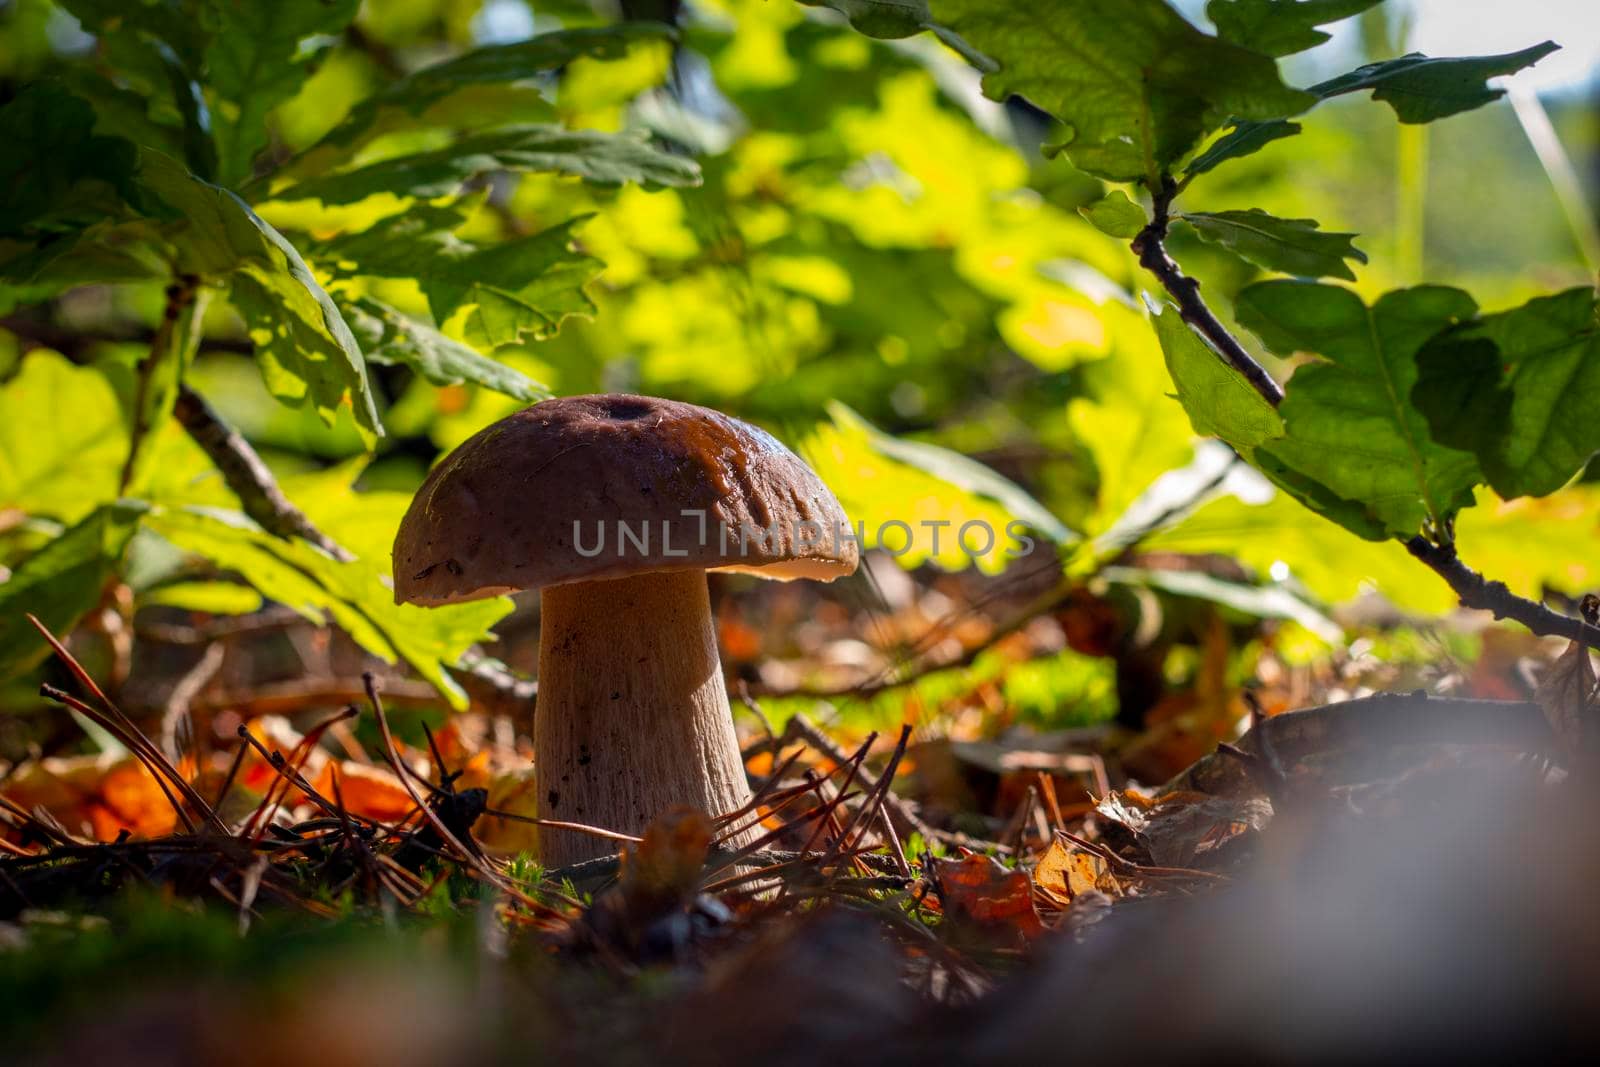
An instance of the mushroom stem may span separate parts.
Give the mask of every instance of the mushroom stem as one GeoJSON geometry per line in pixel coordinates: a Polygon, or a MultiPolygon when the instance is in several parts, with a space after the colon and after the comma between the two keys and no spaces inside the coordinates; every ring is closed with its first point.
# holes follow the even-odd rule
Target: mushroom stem
{"type": "MultiPolygon", "coordinates": [[[[640,835],[651,820],[674,805],[689,805],[714,816],[739,808],[751,798],[724,686],[704,571],[686,570],[546,587],[542,592],[539,691],[534,732],[537,776],[542,816],[640,835]]],[[[615,845],[590,834],[541,828],[540,857],[546,867],[560,867],[611,853],[615,845]]]]}

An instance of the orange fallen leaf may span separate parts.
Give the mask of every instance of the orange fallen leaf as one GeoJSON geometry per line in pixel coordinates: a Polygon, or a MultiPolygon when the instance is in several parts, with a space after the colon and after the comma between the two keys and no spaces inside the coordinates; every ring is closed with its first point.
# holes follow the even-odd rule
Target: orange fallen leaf
{"type": "Polygon", "coordinates": [[[1086,850],[1073,848],[1056,839],[1051,845],[1033,871],[1034,885],[1050,902],[1064,906],[1082,894],[1093,891],[1105,892],[1111,895],[1120,895],[1121,888],[1104,859],[1086,850]]]}
{"type": "Polygon", "coordinates": [[[1025,870],[1006,868],[993,858],[963,849],[962,859],[935,859],[935,873],[941,898],[947,914],[966,918],[981,926],[1013,929],[1030,938],[1042,933],[1044,928],[1033,900],[1033,881],[1025,870]]]}

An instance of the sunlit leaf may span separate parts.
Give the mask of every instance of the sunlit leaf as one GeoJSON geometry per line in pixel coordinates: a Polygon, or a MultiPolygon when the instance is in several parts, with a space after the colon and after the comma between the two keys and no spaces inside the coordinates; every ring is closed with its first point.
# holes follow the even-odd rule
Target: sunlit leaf
{"type": "MultiPolygon", "coordinates": [[[[523,41],[477,49],[415,71],[360,102],[341,123],[285,168],[289,174],[319,173],[377,135],[442,122],[468,126],[475,118],[472,107],[448,107],[454,99],[470,100],[473,90],[531,83],[581,57],[608,59],[622,57],[636,43],[661,41],[671,35],[669,28],[660,24],[631,22],[616,26],[580,28],[540,34],[523,41]]],[[[525,99],[520,106],[521,122],[533,118],[525,99]]]]}
{"type": "Polygon", "coordinates": [[[1185,323],[1176,308],[1169,304],[1158,314],[1151,315],[1180,402],[1197,434],[1220,438],[1249,460],[1258,446],[1282,436],[1285,424],[1277,411],[1185,323]]]}
{"type": "Polygon", "coordinates": [[[54,352],[34,351],[24,358],[16,376],[0,386],[0,509],[11,508],[72,523],[117,495],[120,466],[128,451],[127,435],[115,392],[106,377],[96,369],[76,366],[54,352]]]}
{"type": "Polygon", "coordinates": [[[415,279],[426,294],[435,320],[446,325],[458,312],[466,318],[461,327],[470,343],[490,349],[527,337],[545,337],[555,332],[566,316],[591,314],[594,308],[583,287],[602,269],[600,262],[574,249],[572,231],[586,219],[578,217],[533,235],[484,246],[469,244],[449,232],[461,219],[449,210],[420,209],[380,222],[362,232],[340,236],[316,248],[317,257],[332,263],[341,274],[415,279]]]}
{"type": "MultiPolygon", "coordinates": [[[[147,516],[146,526],[179,548],[198,555],[220,569],[237,573],[255,588],[321,626],[332,621],[369,652],[389,661],[403,659],[459,709],[466,706],[465,694],[444,669],[474,643],[486,637],[490,626],[510,610],[511,603],[503,597],[431,610],[394,604],[386,558],[380,562],[369,556],[341,563],[304,541],[288,541],[269,535],[240,513],[218,509],[163,507],[147,516]]],[[[358,496],[347,490],[354,506],[361,506],[358,496]]]]}
{"type": "Polygon", "coordinates": [[[826,6],[845,16],[855,30],[868,36],[886,40],[903,39],[924,30],[930,31],[944,43],[981,70],[991,69],[993,63],[947,27],[935,22],[930,14],[928,0],[798,0],[803,4],[816,7],[826,6]]]}

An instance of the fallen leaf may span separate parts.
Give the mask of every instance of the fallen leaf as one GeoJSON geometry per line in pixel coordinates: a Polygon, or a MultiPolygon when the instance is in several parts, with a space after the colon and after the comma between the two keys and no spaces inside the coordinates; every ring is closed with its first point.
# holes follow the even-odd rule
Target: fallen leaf
{"type": "MultiPolygon", "coordinates": [[[[1569,762],[1582,754],[1587,747],[1585,734],[1593,716],[1600,712],[1600,688],[1588,648],[1580,642],[1572,641],[1539,682],[1535,695],[1563,755],[1569,762]]],[[[1583,618],[1593,626],[1600,617],[1600,599],[1592,594],[1584,597],[1580,608],[1583,618]]]]}
{"type": "Polygon", "coordinates": [[[1070,846],[1059,840],[1054,840],[1033,871],[1034,887],[1052,903],[1063,907],[1084,894],[1098,891],[1113,896],[1121,895],[1121,888],[1104,859],[1086,850],[1070,846]]]}
{"type": "Polygon", "coordinates": [[[1197,856],[1240,834],[1261,830],[1272,815],[1271,803],[1263,797],[1219,797],[1197,792],[1175,791],[1153,800],[1131,791],[1111,793],[1096,806],[1097,813],[1125,827],[1145,849],[1156,866],[1183,867],[1191,865],[1197,856]]]}
{"type": "Polygon", "coordinates": [[[713,826],[706,814],[694,808],[680,807],[670,810],[653,821],[646,830],[640,843],[627,847],[622,854],[619,887],[630,912],[638,915],[649,914],[691,901],[697,890],[713,834],[713,826]]]}
{"type": "Polygon", "coordinates": [[[939,859],[934,861],[934,873],[946,914],[967,919],[982,927],[1013,929],[1030,938],[1042,933],[1044,929],[1033,899],[1033,881],[1025,870],[1007,868],[991,857],[963,849],[961,859],[939,859]]]}

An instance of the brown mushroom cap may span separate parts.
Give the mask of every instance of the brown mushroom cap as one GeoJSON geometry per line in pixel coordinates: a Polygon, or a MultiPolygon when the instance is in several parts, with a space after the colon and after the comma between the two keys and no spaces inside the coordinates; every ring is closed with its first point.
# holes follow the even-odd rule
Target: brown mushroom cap
{"type": "Polygon", "coordinates": [[[397,603],[440,604],[554,585],[660,571],[697,569],[748,571],[765,577],[833,579],[855,571],[860,551],[838,500],[802,461],[764,430],[703,407],[650,397],[606,394],[550,399],[500,420],[467,440],[432,470],[401,523],[393,550],[397,603]],[[647,549],[628,539],[619,556],[619,523],[637,539],[648,529],[647,549]],[[603,530],[603,550],[592,554],[603,530]]]}

